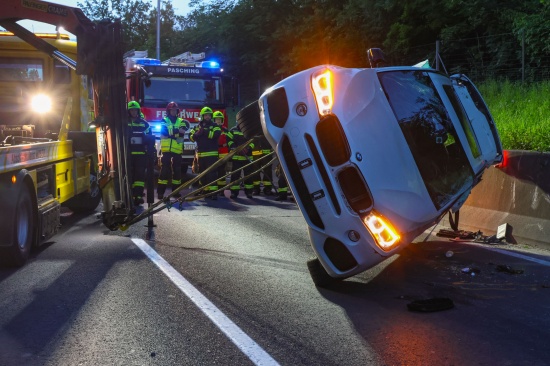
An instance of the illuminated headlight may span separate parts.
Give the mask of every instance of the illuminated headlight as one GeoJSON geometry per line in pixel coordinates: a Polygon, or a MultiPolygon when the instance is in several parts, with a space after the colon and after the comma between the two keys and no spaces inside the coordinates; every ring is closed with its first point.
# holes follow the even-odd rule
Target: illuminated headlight
{"type": "Polygon", "coordinates": [[[31,110],[37,113],[46,113],[52,110],[52,103],[51,98],[43,94],[39,94],[34,96],[31,100],[31,110]]]}
{"type": "Polygon", "coordinates": [[[372,211],[369,215],[363,218],[364,223],[367,228],[375,240],[377,244],[382,250],[387,251],[391,250],[400,240],[400,236],[387,220],[384,219],[372,211]]]}
{"type": "Polygon", "coordinates": [[[330,70],[325,70],[321,72],[314,74],[311,81],[313,90],[317,104],[318,109],[320,116],[326,115],[330,113],[333,105],[333,95],[332,74],[330,70]]]}

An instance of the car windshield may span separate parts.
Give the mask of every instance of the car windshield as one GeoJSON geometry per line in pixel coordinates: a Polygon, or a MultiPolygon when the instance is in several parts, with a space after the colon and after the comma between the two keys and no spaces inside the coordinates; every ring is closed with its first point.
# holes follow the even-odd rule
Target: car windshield
{"type": "Polygon", "coordinates": [[[145,106],[155,105],[156,104],[165,105],[172,100],[181,105],[185,105],[194,102],[201,105],[206,104],[220,104],[222,96],[220,78],[214,78],[205,79],[195,78],[180,78],[152,77],[150,86],[146,87],[144,91],[144,98],[145,106]]]}
{"type": "Polygon", "coordinates": [[[378,76],[386,96],[397,119],[432,201],[438,210],[450,202],[456,195],[464,190],[466,185],[473,185],[474,174],[463,147],[457,135],[455,128],[439,95],[427,71],[409,70],[405,71],[380,72],[378,76]]]}

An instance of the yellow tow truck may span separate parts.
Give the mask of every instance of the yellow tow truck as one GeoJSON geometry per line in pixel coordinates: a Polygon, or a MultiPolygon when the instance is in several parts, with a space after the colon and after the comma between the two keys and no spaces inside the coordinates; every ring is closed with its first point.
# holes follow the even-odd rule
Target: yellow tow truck
{"type": "Polygon", "coordinates": [[[116,229],[133,214],[127,170],[126,155],[128,136],[124,70],[122,66],[122,44],[120,23],[108,21],[93,24],[79,9],[42,1],[28,0],[3,0],[0,24],[7,32],[0,33],[0,263],[7,265],[23,265],[27,259],[31,248],[55,234],[60,224],[60,207],[64,205],[75,211],[94,211],[103,197],[103,221],[110,229],[116,229]],[[35,20],[63,27],[77,36],[77,43],[62,34],[33,34],[16,23],[22,19],[35,20]]]}

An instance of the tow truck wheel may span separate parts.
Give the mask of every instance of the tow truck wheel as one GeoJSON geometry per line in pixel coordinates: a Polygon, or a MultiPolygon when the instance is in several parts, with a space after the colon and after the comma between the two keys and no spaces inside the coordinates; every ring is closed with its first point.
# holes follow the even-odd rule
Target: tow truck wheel
{"type": "MultiPolygon", "coordinates": [[[[28,259],[30,251],[36,240],[37,216],[35,211],[30,189],[27,184],[23,184],[19,191],[15,206],[10,211],[14,213],[14,223],[11,235],[6,236],[11,239],[11,246],[3,248],[0,257],[2,257],[2,263],[9,266],[22,266],[28,259]]],[[[6,237],[3,232],[1,237],[6,237]]]]}
{"type": "Polygon", "coordinates": [[[92,211],[96,209],[100,202],[102,197],[98,182],[96,172],[91,170],[90,175],[90,191],[81,193],[64,203],[64,206],[68,207],[72,211],[77,213],[84,212],[88,212],[92,211]]]}
{"type": "Polygon", "coordinates": [[[243,134],[245,138],[249,139],[254,137],[258,135],[263,136],[263,131],[261,123],[260,115],[260,111],[258,101],[256,101],[248,105],[238,112],[236,117],[237,123],[243,134]]]}
{"type": "Polygon", "coordinates": [[[307,264],[310,275],[315,285],[322,288],[328,288],[340,282],[339,280],[334,278],[329,275],[323,267],[318,258],[313,258],[309,260],[308,259],[307,264]]]}

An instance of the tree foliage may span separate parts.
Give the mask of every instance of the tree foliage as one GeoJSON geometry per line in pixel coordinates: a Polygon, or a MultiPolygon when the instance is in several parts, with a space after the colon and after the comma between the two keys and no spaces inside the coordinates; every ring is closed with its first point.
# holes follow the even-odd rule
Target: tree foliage
{"type": "MultiPolygon", "coordinates": [[[[286,76],[315,65],[329,63],[345,66],[367,67],[366,50],[372,47],[383,48],[389,64],[412,64],[427,58],[434,58],[435,41],[441,41],[442,49],[449,57],[446,62],[451,70],[462,71],[459,61],[472,65],[480,64],[489,69],[503,68],[511,56],[517,58],[523,36],[529,64],[541,66],[550,63],[550,2],[546,0],[451,0],[444,2],[429,0],[400,1],[392,0],[191,0],[191,12],[183,17],[175,15],[170,0],[165,0],[161,12],[161,60],[186,51],[206,52],[208,57],[219,59],[228,74],[237,77],[242,83],[259,81],[264,85],[271,85],[286,76]]],[[[81,5],[88,16],[95,20],[110,16],[120,17],[127,28],[125,34],[129,49],[147,49],[154,55],[156,40],[156,11],[148,3],[137,0],[86,0],[81,5]]]]}

